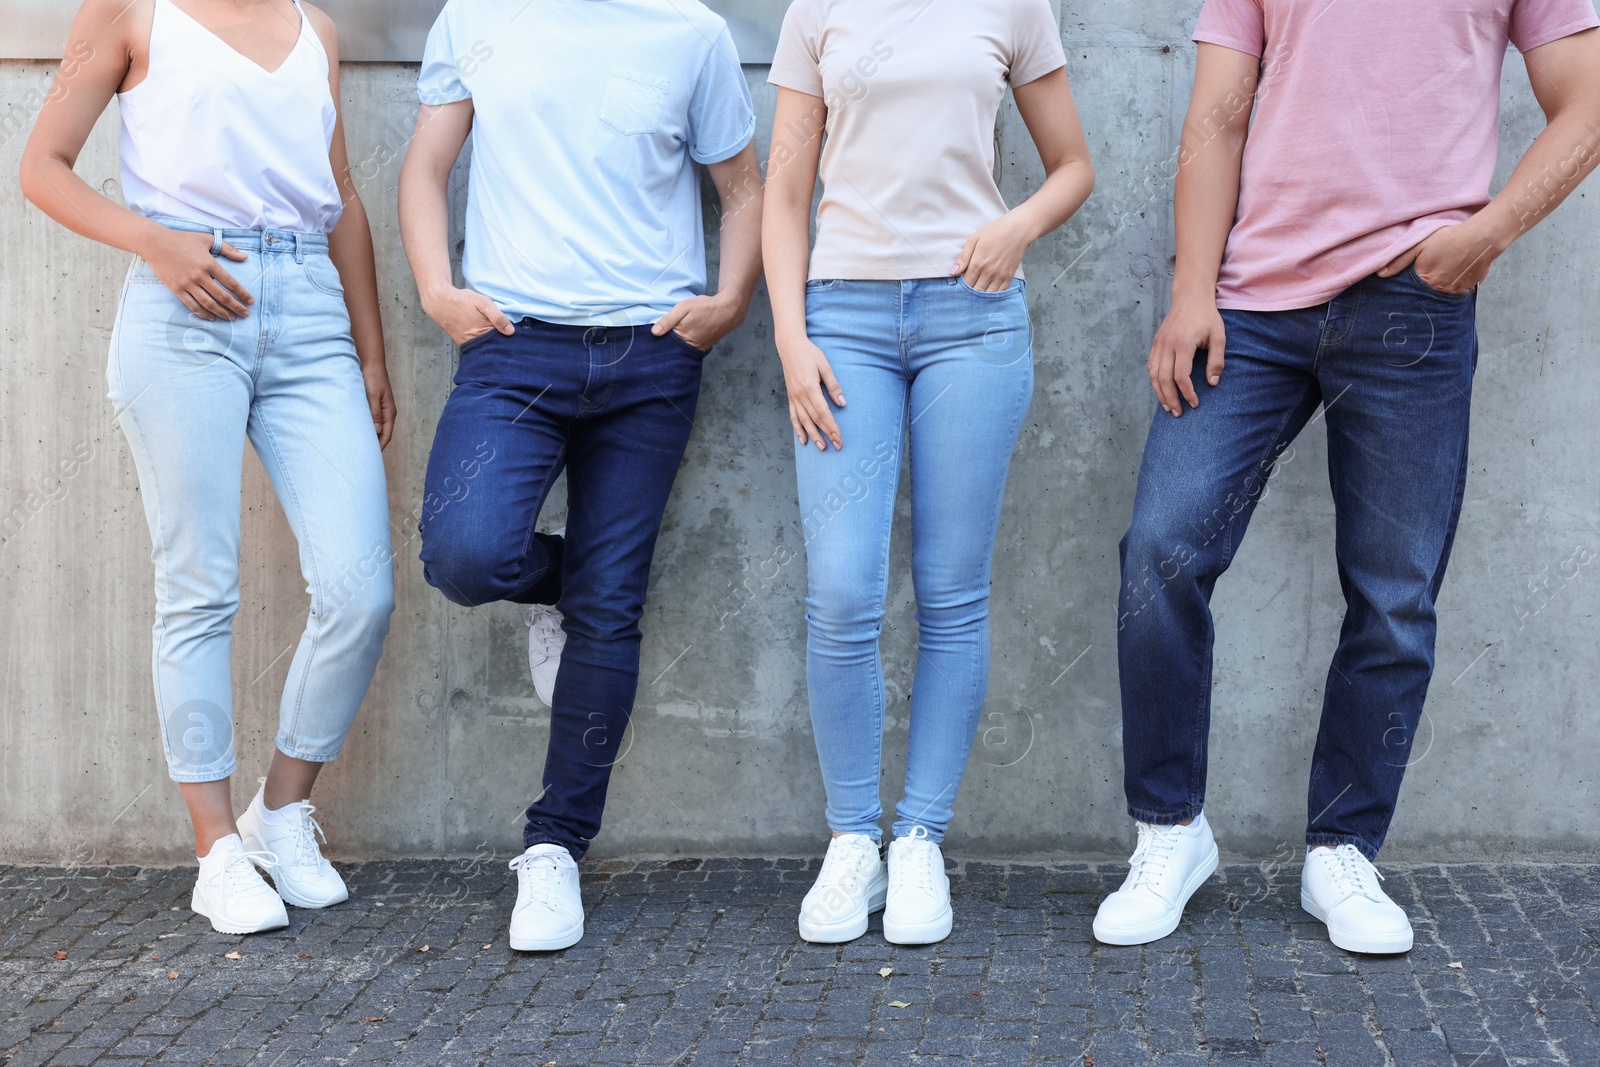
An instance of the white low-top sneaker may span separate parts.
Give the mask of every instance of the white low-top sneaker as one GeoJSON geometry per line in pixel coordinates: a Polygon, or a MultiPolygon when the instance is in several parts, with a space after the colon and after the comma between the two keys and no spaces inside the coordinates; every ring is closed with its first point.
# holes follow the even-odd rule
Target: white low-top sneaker
{"type": "Polygon", "coordinates": [[[210,920],[215,931],[231,934],[248,934],[287,926],[288,920],[282,899],[262,878],[257,865],[269,868],[276,862],[269,853],[246,850],[239,834],[230,834],[214,843],[207,856],[199,860],[199,872],[191,900],[191,909],[210,920]]]}
{"type": "Polygon", "coordinates": [[[909,835],[892,840],[888,852],[888,883],[883,920],[884,936],[888,942],[896,944],[928,944],[942,941],[951,932],[953,916],[950,900],[949,882],[939,844],[929,840],[924,827],[916,826],[909,835]]]}
{"type": "Polygon", "coordinates": [[[562,626],[563,614],[552,606],[535,604],[528,607],[524,614],[524,622],[529,628],[528,661],[536,693],[547,706],[553,706],[553,694],[566,637],[562,626]]]}
{"type": "Polygon", "coordinates": [[[321,852],[316,839],[320,834],[326,843],[326,836],[312,815],[316,809],[309,801],[301,801],[271,812],[264,805],[264,778],[262,786],[236,824],[246,850],[271,854],[276,862],[270,867],[273,884],[284,902],[302,908],[323,908],[348,900],[349,892],[342,878],[321,852]]]}
{"type": "Polygon", "coordinates": [[[552,843],[543,843],[529,847],[524,854],[510,861],[509,868],[518,872],[518,893],[510,923],[509,944],[512,949],[524,951],[555,951],[575,945],[583,936],[584,918],[577,865],[566,848],[552,843]]]}
{"type": "Polygon", "coordinates": [[[1382,877],[1370,861],[1352,844],[1342,844],[1336,848],[1318,847],[1308,851],[1303,870],[1301,903],[1304,910],[1326,924],[1332,944],[1349,952],[1384,954],[1408,952],[1413,946],[1413,931],[1405,912],[1387,896],[1379,886],[1382,877]]]}
{"type": "Polygon", "coordinates": [[[870,914],[884,909],[888,879],[877,841],[863,834],[845,834],[831,839],[819,876],[801,903],[797,930],[803,939],[817,943],[838,943],[851,941],[866,932],[870,914]]]}
{"type": "Polygon", "coordinates": [[[1102,943],[1117,945],[1139,945],[1165,937],[1176,929],[1188,899],[1218,867],[1218,849],[1203,812],[1188,825],[1159,826],[1137,822],[1138,842],[1130,860],[1130,871],[1121,887],[1102,901],[1093,924],[1093,935],[1102,943]]]}

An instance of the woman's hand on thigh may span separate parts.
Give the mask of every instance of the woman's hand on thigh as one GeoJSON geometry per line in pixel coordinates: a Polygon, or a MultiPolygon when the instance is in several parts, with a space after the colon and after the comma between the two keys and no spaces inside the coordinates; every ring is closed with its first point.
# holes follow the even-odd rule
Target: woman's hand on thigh
{"type": "Polygon", "coordinates": [[[842,448],[842,436],[832,413],[829,401],[842,408],[847,403],[826,356],[817,345],[806,338],[780,348],[780,357],[784,370],[791,423],[798,440],[803,444],[814,443],[819,450],[825,450],[830,440],[836,449],[842,448]]]}

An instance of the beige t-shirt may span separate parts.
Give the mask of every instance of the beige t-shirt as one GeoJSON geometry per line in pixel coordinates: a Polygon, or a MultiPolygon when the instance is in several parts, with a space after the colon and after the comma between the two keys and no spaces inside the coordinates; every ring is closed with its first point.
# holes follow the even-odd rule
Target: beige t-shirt
{"type": "MultiPolygon", "coordinates": [[[[785,17],[769,83],[823,98],[828,114],[819,172],[824,187],[808,277],[816,279],[898,280],[947,276],[970,235],[1008,210],[993,178],[997,113],[1008,86],[1025,84],[1066,65],[1059,28],[1048,0],[794,0],[785,17]]],[[[779,163],[818,131],[794,128],[773,131],[773,159],[779,163]]]]}

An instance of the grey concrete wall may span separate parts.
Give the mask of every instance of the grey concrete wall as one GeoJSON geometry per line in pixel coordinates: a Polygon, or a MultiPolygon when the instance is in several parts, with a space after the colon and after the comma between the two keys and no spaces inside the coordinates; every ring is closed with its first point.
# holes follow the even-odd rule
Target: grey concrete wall
{"type": "MultiPolygon", "coordinates": [[[[953,855],[1121,854],[1131,835],[1122,811],[1115,647],[1116,543],[1126,523],[1151,403],[1143,356],[1165,304],[1172,254],[1169,177],[1191,70],[1194,0],[1069,0],[1062,18],[1076,92],[1100,172],[1099,190],[1080,216],[1029,255],[1039,382],[1012,473],[994,574],[993,672],[987,710],[948,846],[953,855]]],[[[126,258],[64,232],[23,202],[12,178],[28,122],[52,75],[46,63],[0,63],[0,339],[0,502],[13,518],[0,549],[1,859],[57,861],[181,859],[188,851],[184,815],[161,759],[147,675],[151,590],[148,540],[132,464],[105,397],[104,360],[126,258]]],[[[1592,185],[1503,258],[1483,295],[1472,476],[1442,615],[1437,674],[1389,854],[1434,857],[1594,851],[1600,843],[1596,811],[1600,478],[1594,461],[1600,303],[1594,299],[1600,196],[1592,185]]],[[[780,373],[763,296],[750,320],[709,359],[696,433],[670,508],[654,573],[637,712],[597,852],[818,852],[826,835],[803,676],[802,560],[793,476],[780,373]]],[[[455,352],[419,309],[397,236],[394,186],[414,107],[409,67],[356,66],[346,71],[346,126],[376,232],[389,354],[403,422],[387,457],[399,567],[399,606],[383,665],[345,756],[326,774],[317,799],[338,855],[434,854],[517,848],[521,810],[537,787],[548,721],[526,678],[519,616],[511,606],[458,610],[425,586],[415,556],[414,517],[432,428],[445,399],[455,352]]],[[[1340,619],[1323,443],[1314,428],[1296,446],[1260,510],[1239,563],[1220,586],[1210,814],[1226,849],[1264,857],[1299,842],[1321,687],[1340,619]]],[[[268,760],[279,689],[307,606],[290,533],[254,457],[248,459],[242,594],[235,647],[241,804],[268,760]]],[[[884,651],[892,700],[884,776],[886,807],[902,774],[915,631],[902,499],[884,651]]],[[[1500,178],[1542,124],[1516,55],[1508,60],[1500,178]]],[[[1019,122],[1008,114],[1001,133],[1004,186],[1013,202],[1040,179],[1039,166],[1019,122]]],[[[114,115],[106,116],[78,167],[96,185],[115,178],[114,115]]],[[[765,124],[774,101],[755,67],[749,73],[765,124]]]]}

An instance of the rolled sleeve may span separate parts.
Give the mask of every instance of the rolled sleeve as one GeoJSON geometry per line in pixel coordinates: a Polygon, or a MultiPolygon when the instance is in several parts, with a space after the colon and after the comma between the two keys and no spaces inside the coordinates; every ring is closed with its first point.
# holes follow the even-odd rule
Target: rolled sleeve
{"type": "Polygon", "coordinates": [[[752,142],[755,129],[753,102],[732,37],[724,25],[717,40],[709,50],[697,81],[690,106],[689,125],[689,152],[694,161],[704,164],[717,163],[736,155],[752,142]]]}

